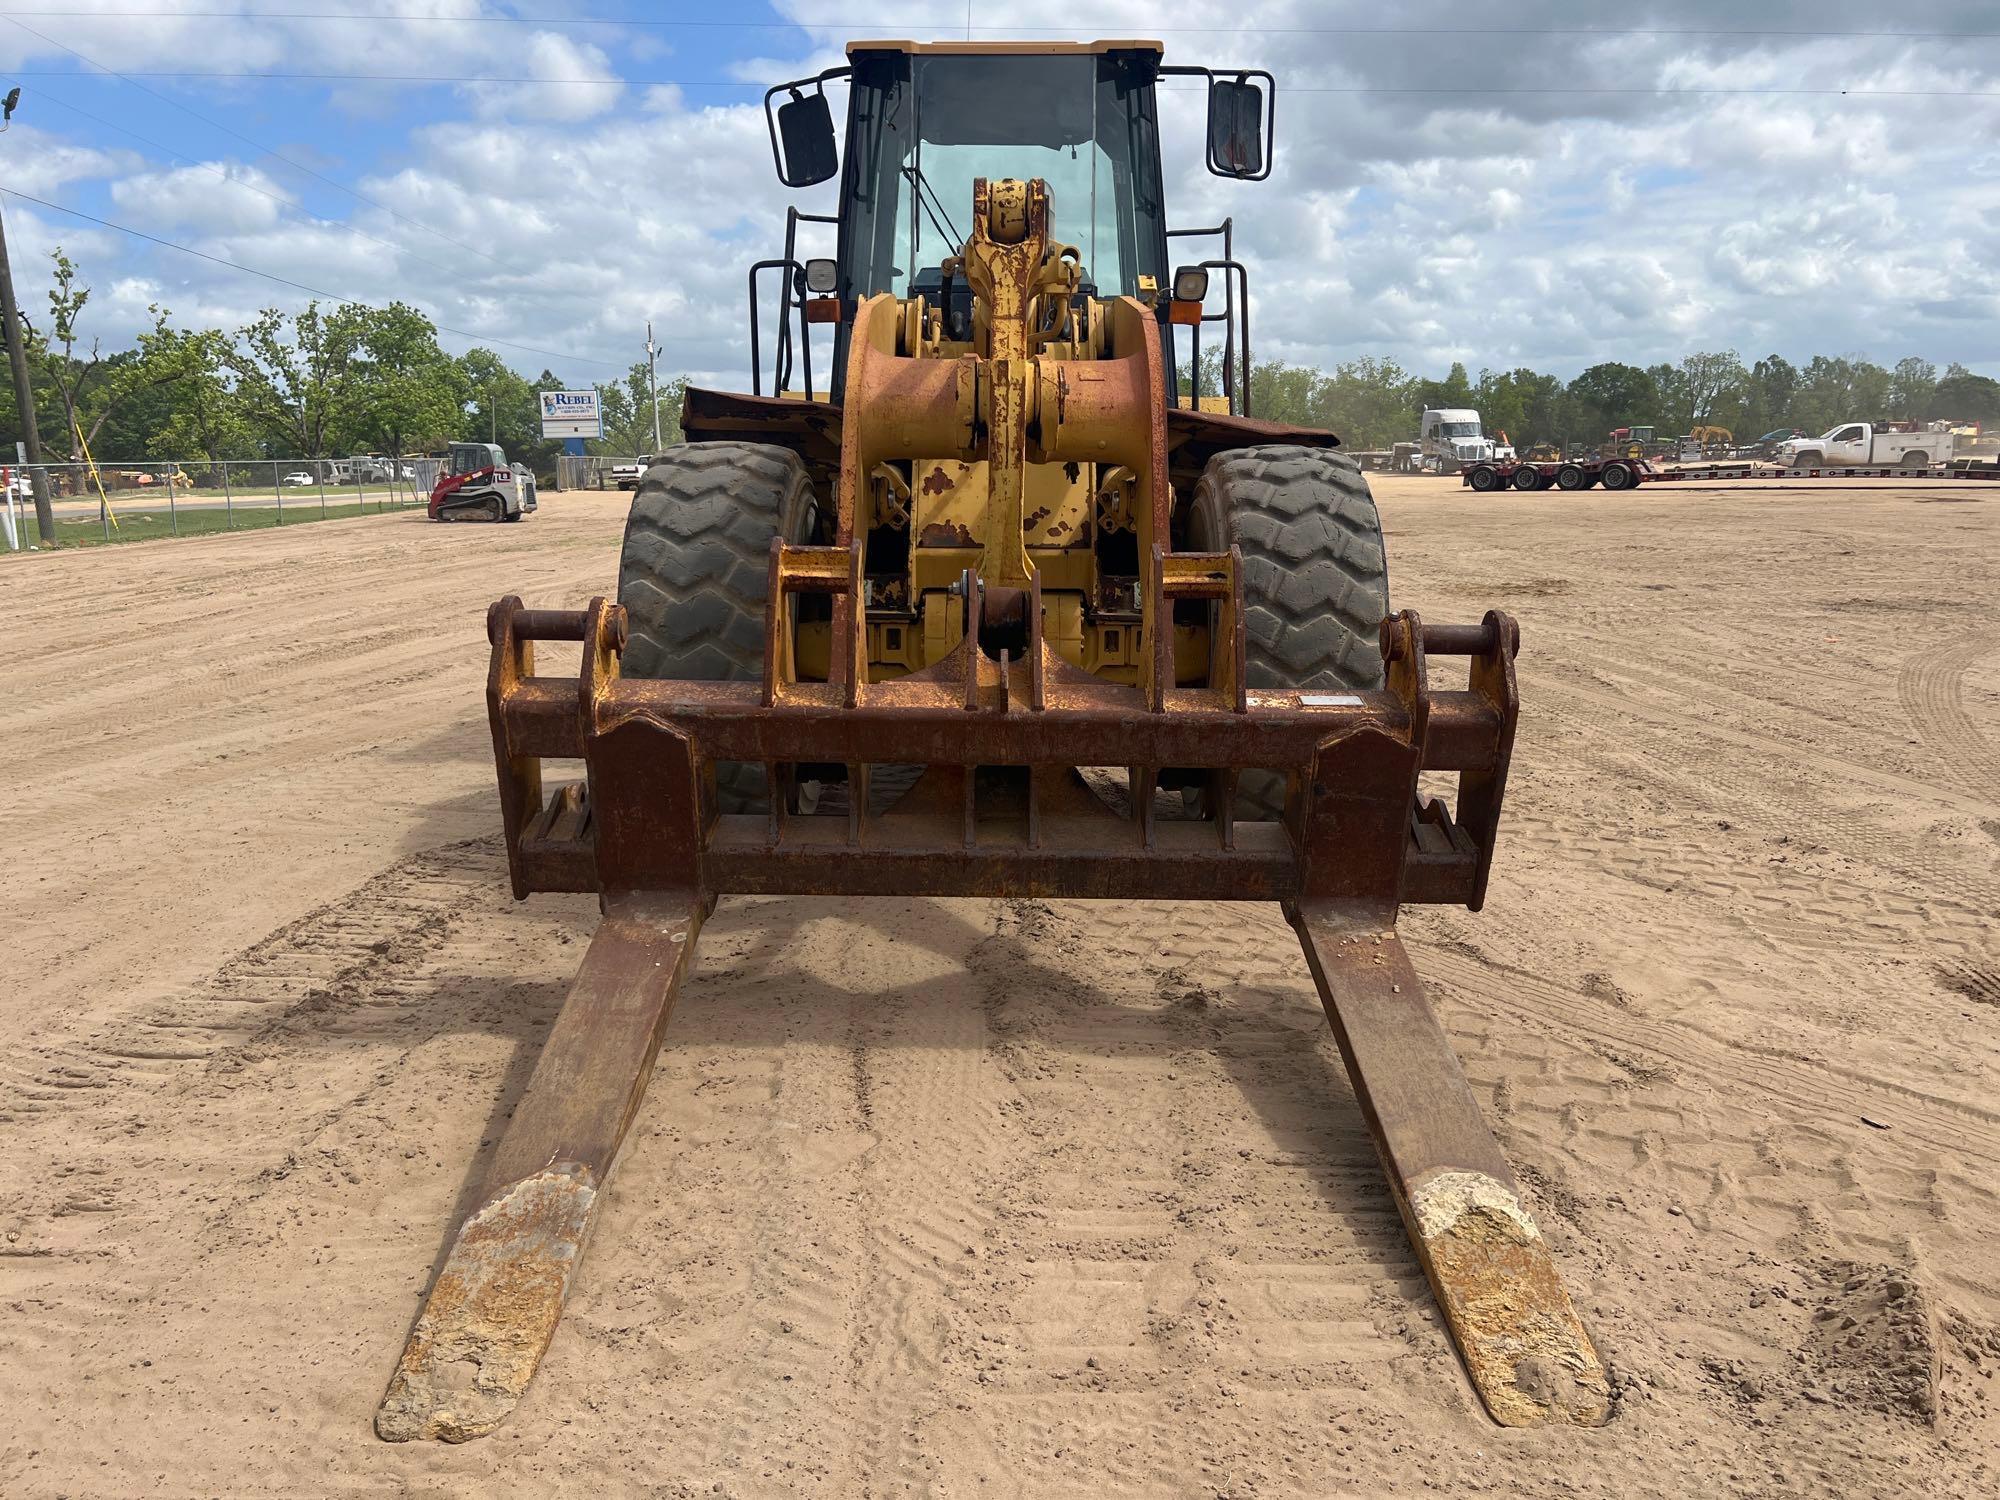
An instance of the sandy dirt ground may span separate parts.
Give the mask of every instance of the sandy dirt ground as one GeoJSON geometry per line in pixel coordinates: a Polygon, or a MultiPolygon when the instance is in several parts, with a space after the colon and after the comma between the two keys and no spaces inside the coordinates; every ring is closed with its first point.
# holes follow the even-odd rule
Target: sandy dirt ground
{"type": "Polygon", "coordinates": [[[1616,1418],[1602,1430],[1498,1430],[1479,1411],[1405,1239],[1295,942],[1274,910],[993,901],[725,901],[712,921],[550,1357],[508,1426],[464,1447],[379,1442],[370,1421],[430,1274],[534,1059],[595,918],[589,899],[506,896],[483,715],[483,608],[501,591],[572,607],[613,582],[622,501],[553,493],[527,526],[434,528],[412,515],[0,562],[5,1003],[0,1010],[0,1492],[6,1495],[610,1495],[1993,1495],[2000,1465],[2000,490],[1857,485],[1476,498],[1444,481],[1380,480],[1397,601],[1444,620],[1503,605],[1522,621],[1523,730],[1488,910],[1412,909],[1404,929],[1481,1100],[1615,1374],[1616,1418]]]}

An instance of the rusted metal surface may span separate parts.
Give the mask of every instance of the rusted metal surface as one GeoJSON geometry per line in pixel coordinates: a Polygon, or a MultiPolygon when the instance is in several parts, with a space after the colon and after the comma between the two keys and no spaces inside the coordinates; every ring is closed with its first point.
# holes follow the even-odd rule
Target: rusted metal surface
{"type": "Polygon", "coordinates": [[[390,1441],[432,1438],[458,1442],[492,1431],[518,1401],[553,1336],[562,1311],[598,1190],[588,1169],[562,1161],[493,1195],[465,1221],[433,1286],[376,1418],[377,1434],[390,1441]]]}
{"type": "Polygon", "coordinates": [[[690,386],[686,390],[680,422],[688,442],[755,441],[785,447],[796,453],[805,465],[818,495],[832,494],[841,458],[842,408],[832,402],[740,394],[690,386]]]}
{"type": "Polygon", "coordinates": [[[1163,354],[1153,314],[1133,299],[1078,300],[1073,253],[1050,242],[1043,184],[980,181],[963,267],[983,310],[973,342],[943,348],[918,305],[874,296],[855,308],[846,369],[847,408],[689,393],[689,434],[738,437],[771,423],[837,475],[831,545],[770,544],[761,681],[692,682],[624,678],[625,611],[601,598],[579,613],[493,606],[488,704],[513,890],[599,891],[607,916],[412,1338],[379,1421],[384,1437],[466,1437],[491,1428],[520,1395],[554,1330],[598,1192],[638,1102],[703,912],[724,892],[1278,901],[1294,921],[1416,1248],[1482,1399],[1499,1422],[1602,1421],[1609,1405],[1604,1372],[1393,931],[1406,901],[1481,903],[1493,854],[1519,708],[1512,619],[1429,627],[1408,610],[1381,622],[1382,690],[1255,689],[1248,684],[1243,556],[1172,549],[1172,490],[1221,449],[1268,441],[1333,446],[1331,434],[1167,407],[1163,354]],[[1029,550],[1029,470],[1062,482],[1061,502],[1119,538],[1118,599],[1057,546],[1029,550]],[[893,620],[866,565],[869,529],[893,522],[924,567],[921,608],[893,620]],[[763,765],[769,806],[757,816],[719,813],[713,768],[727,761],[763,765]],[[1281,821],[1239,821],[1234,788],[1244,771],[1278,772],[1292,789],[1281,821]],[[1095,590],[1120,679],[1095,676],[1079,663],[1084,596],[1095,590]],[[872,681],[869,630],[922,631],[923,650],[872,681]],[[581,641],[583,667],[571,682],[536,675],[535,640],[581,641]],[[1076,767],[1124,768],[1122,807],[1089,791],[1076,767]],[[877,806],[872,767],[915,764],[922,774],[877,806]],[[581,759],[587,782],[546,791],[543,760],[581,759]],[[799,600],[815,594],[811,677],[801,675],[799,600]],[[844,805],[818,813],[803,784],[845,778],[844,805]],[[1175,816],[1171,790],[1205,786],[1211,816],[1175,816]],[[1458,775],[1454,801],[1419,795],[1423,771],[1458,775]],[[1432,685],[1461,660],[1463,687],[1432,685]]]}
{"type": "Polygon", "coordinates": [[[1556,1421],[1596,1426],[1608,1418],[1611,1398],[1604,1366],[1561,1281],[1550,1252],[1489,1129],[1395,930],[1395,907],[1351,900],[1293,906],[1290,914],[1413,1244],[1481,1400],[1496,1421],[1513,1427],[1556,1421]]]}
{"type": "Polygon", "coordinates": [[[479,1201],[465,1219],[425,1302],[376,1418],[378,1435],[393,1442],[425,1437],[459,1442],[492,1431],[521,1398],[557,1327],[600,1193],[646,1086],[709,899],[686,887],[607,896],[605,915],[495,1154],[479,1201]]]}
{"type": "Polygon", "coordinates": [[[1206,685],[1171,687],[1155,640],[1139,684],[1106,683],[1063,661],[1044,638],[1041,587],[991,592],[969,567],[956,590],[962,633],[946,658],[901,678],[869,683],[859,646],[836,652],[833,682],[799,681],[789,644],[788,601],[804,592],[852,601],[863,590],[861,547],[772,545],[764,680],[752,684],[624,679],[624,613],[602,599],[583,612],[529,611],[507,598],[492,609],[489,706],[514,888],[605,891],[607,918],[495,1163],[488,1192],[438,1281],[383,1412],[384,1435],[465,1435],[491,1427],[524,1386],[566,1294],[590,1198],[564,1219],[555,1187],[598,1188],[637,1100],[701,914],[718,893],[923,894],[1280,901],[1294,921],[1417,1251],[1482,1400],[1500,1423],[1602,1422],[1609,1408],[1604,1370],[1395,935],[1403,901],[1480,902],[1494,846],[1519,704],[1512,670],[1519,632],[1502,613],[1472,625],[1427,625],[1407,610],[1382,623],[1386,688],[1355,693],[1249,689],[1243,677],[1241,556],[1150,550],[1143,585],[1145,618],[1169,620],[1176,602],[1207,603],[1221,647],[1206,685]],[[1153,805],[1162,766],[1204,771],[1227,809],[1230,779],[1246,768],[1289,772],[1295,790],[1283,822],[1167,819],[1153,805]],[[706,791],[709,765],[720,760],[766,763],[773,797],[766,816],[718,816],[706,791]],[[845,765],[849,800],[840,816],[800,814],[791,793],[803,764],[845,765]],[[584,665],[573,683],[534,676],[533,639],[582,639],[584,665]],[[1076,765],[1128,766],[1132,805],[1118,812],[1082,788],[1076,765]],[[868,767],[913,761],[928,768],[902,799],[872,810],[868,767]],[[589,784],[542,797],[540,759],[581,756],[589,784]],[[1417,793],[1421,770],[1458,773],[1456,806],[1417,793]],[[1468,662],[1464,688],[1433,687],[1440,661],[1468,662]],[[981,626],[1024,632],[1019,646],[982,649],[981,626]],[[560,1163],[568,1186],[539,1181],[560,1163]]]}
{"type": "MultiPolygon", "coordinates": [[[[1125,896],[1186,890],[1213,899],[1275,900],[1307,893],[1472,902],[1492,850],[1516,703],[1511,691],[1512,623],[1497,614],[1478,626],[1436,627],[1399,615],[1385,638],[1392,687],[1358,694],[1247,688],[1229,650],[1211,686],[1166,689],[1105,683],[1061,661],[1032,627],[1040,611],[1022,609],[1030,635],[1021,659],[1002,663],[967,642],[933,669],[865,685],[851,665],[834,683],[798,682],[786,648],[781,601],[800,590],[840,595],[854,586],[855,549],[775,547],[764,683],[690,683],[623,678],[616,673],[618,608],[599,601],[586,616],[541,615],[536,626],[567,636],[587,632],[585,673],[572,685],[532,677],[532,642],[522,637],[517,600],[495,606],[490,709],[515,888],[576,890],[645,883],[644,868],[696,870],[703,889],[718,892],[898,889],[911,894],[1012,894],[1020,881],[1048,894],[1125,896]],[[1313,788],[1302,828],[1221,821],[1159,824],[1149,845],[1099,805],[1039,801],[1049,775],[996,799],[970,792],[971,861],[936,861],[926,870],[926,854],[967,849],[963,809],[929,823],[905,805],[878,819],[853,806],[842,820],[781,815],[750,842],[737,820],[708,821],[682,790],[717,761],[1039,768],[1053,775],[1078,765],[1184,766],[1230,775],[1250,768],[1291,772],[1313,788]],[[1476,649],[1468,689],[1436,690],[1407,662],[1427,642],[1442,653],[1476,649]],[[541,800],[540,756],[581,757],[592,769],[590,796],[569,790],[541,800]],[[1417,767],[1461,774],[1459,809],[1415,799],[1417,767]],[[634,770],[614,781],[595,770],[617,739],[634,770]],[[660,853],[670,807],[675,829],[672,859],[660,853]]],[[[1227,554],[1164,554],[1154,579],[1162,615],[1169,598],[1214,598],[1225,642],[1239,637],[1240,566],[1227,554]]],[[[989,613],[975,574],[963,604],[977,620],[989,613]]]]}
{"type": "Polygon", "coordinates": [[[1164,438],[1172,487],[1185,494],[1191,494],[1211,458],[1222,452],[1262,444],[1278,444],[1332,448],[1340,447],[1340,439],[1329,431],[1266,420],[1173,407],[1164,413],[1164,438]]]}

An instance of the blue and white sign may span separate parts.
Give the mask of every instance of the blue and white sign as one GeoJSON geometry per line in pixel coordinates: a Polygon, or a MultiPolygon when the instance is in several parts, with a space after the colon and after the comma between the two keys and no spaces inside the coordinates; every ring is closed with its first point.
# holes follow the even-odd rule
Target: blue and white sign
{"type": "Polygon", "coordinates": [[[539,391],[543,439],[568,438],[603,438],[603,427],[599,396],[595,390],[573,391],[539,391]]]}

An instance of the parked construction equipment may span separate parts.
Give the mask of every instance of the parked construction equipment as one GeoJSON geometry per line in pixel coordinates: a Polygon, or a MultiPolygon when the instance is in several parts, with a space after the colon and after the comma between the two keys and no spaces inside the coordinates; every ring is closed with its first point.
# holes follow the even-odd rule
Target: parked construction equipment
{"type": "Polygon", "coordinates": [[[1641,459],[1576,460],[1558,463],[1532,462],[1476,465],[1462,473],[1461,485],[1485,493],[1511,488],[1526,492],[1550,487],[1577,491],[1601,484],[1607,489],[1622,490],[1638,485],[1679,482],[1698,483],[1713,481],[1882,478],[1906,481],[1949,480],[1993,480],[2000,477],[2000,465],[1959,461],[1946,465],[1859,468],[1777,467],[1767,464],[1720,464],[1697,467],[1666,467],[1641,459]]]}
{"type": "Polygon", "coordinates": [[[1604,1421],[1608,1377],[1396,932],[1402,902],[1484,903],[1516,729],[1515,622],[1497,611],[1470,625],[1432,625],[1390,608],[1380,526],[1366,482],[1330,434],[1247,418],[1247,322],[1231,337],[1230,413],[1191,409],[1174,399],[1173,329],[1198,327],[1209,270],[1236,277],[1233,307],[1247,319],[1247,278],[1233,259],[1169,269],[1154,89],[1163,75],[1207,78],[1209,170],[1246,181],[1269,174],[1270,77],[1162,66],[1158,43],[887,44],[851,46],[848,66],[781,88],[772,146],[782,180],[809,186],[843,169],[837,261],[779,263],[804,365],[813,325],[832,327],[831,400],[733,395],[689,390],[682,423],[693,442],[657,456],[632,504],[617,596],[576,612],[494,604],[487,698],[513,892],[597,892],[604,918],[428,1296],[376,1420],[383,1437],[462,1439],[492,1430],[521,1396],[558,1323],[606,1177],[638,1107],[704,919],[720,894],[926,895],[1279,902],[1297,933],[1416,1252],[1481,1401],[1502,1424],[1604,1421]],[[582,642],[574,680],[536,675],[536,642],[582,642]],[[823,86],[838,75],[850,84],[845,152],[838,152],[823,86]],[[549,758],[582,761],[584,783],[544,787],[549,758]],[[1453,805],[1420,793],[1424,771],[1457,776],[1453,805]],[[1117,767],[1118,798],[1100,797],[1078,772],[1117,767]],[[1433,684],[1433,669],[1460,660],[1464,685],[1433,684]]]}
{"type": "Polygon", "coordinates": [[[432,491],[427,512],[433,521],[471,521],[516,522],[539,507],[534,476],[524,465],[508,463],[500,446],[490,443],[455,442],[450,444],[447,461],[432,491]]]}

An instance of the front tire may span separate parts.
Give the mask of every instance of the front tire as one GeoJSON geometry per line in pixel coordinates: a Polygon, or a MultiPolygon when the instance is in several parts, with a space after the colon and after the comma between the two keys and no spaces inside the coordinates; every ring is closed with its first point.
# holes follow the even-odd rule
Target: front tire
{"type": "MultiPolygon", "coordinates": [[[[628,613],[629,635],[621,670],[630,677],[717,681],[762,680],[770,543],[775,535],[795,543],[810,541],[817,516],[816,499],[802,461],[787,449],[753,442],[690,443],[666,452],[647,470],[631,505],[621,553],[618,598],[628,613]]],[[[761,764],[724,762],[716,766],[718,808],[724,813],[761,811],[766,804],[766,780],[761,764]]]]}
{"type": "MultiPolygon", "coordinates": [[[[1197,551],[1242,550],[1247,682],[1251,688],[1375,690],[1385,685],[1378,626],[1390,610],[1388,575],[1380,519],[1366,479],[1351,459],[1327,449],[1269,445],[1225,452],[1211,459],[1195,491],[1189,515],[1188,546],[1197,551]]],[[[1238,781],[1237,816],[1274,821],[1283,817],[1288,779],[1282,772],[1244,771],[1238,781]]]]}

